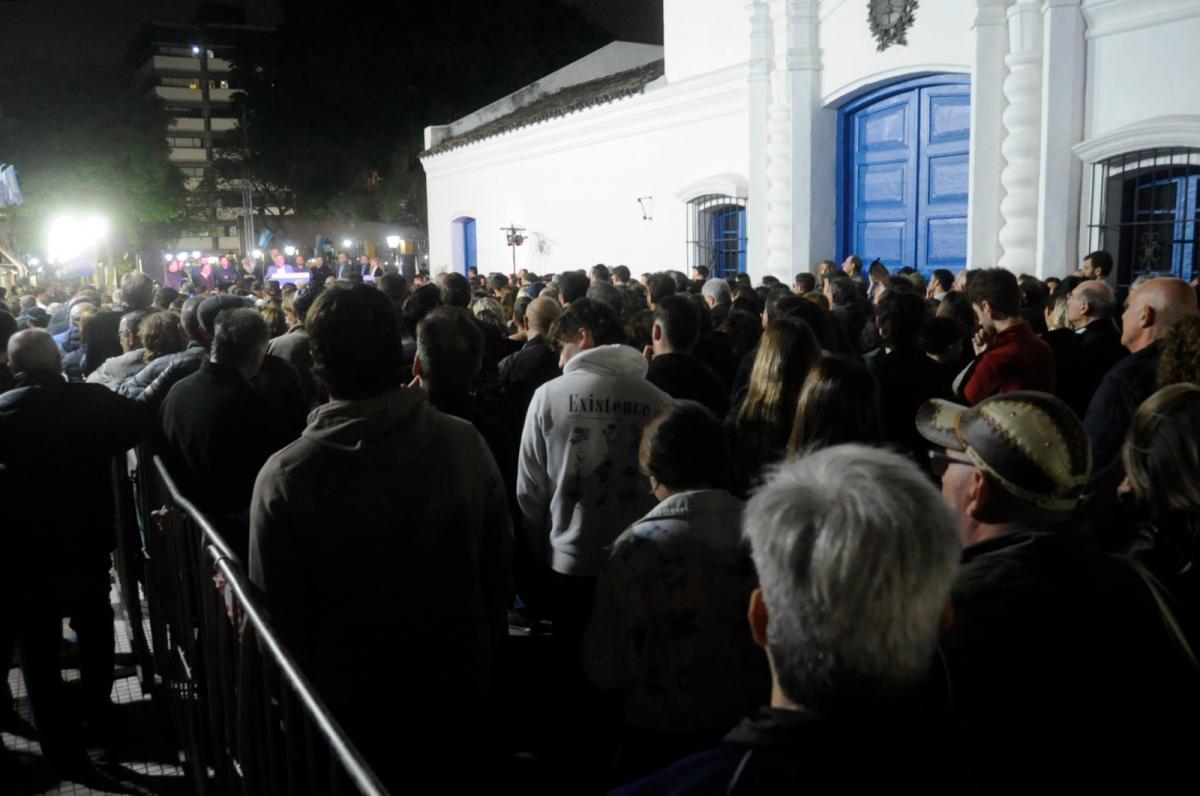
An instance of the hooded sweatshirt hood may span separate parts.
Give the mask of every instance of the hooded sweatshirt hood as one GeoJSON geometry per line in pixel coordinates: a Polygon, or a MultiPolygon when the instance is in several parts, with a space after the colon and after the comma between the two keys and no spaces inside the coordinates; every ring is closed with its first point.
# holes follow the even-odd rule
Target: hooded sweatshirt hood
{"type": "Polygon", "coordinates": [[[423,391],[399,387],[376,396],[360,400],[335,400],[321,406],[311,412],[302,437],[320,446],[347,451],[361,450],[413,428],[420,428],[421,419],[430,410],[423,391]]]}
{"type": "Polygon", "coordinates": [[[642,353],[629,346],[621,344],[611,344],[583,350],[570,359],[564,368],[562,373],[566,374],[583,369],[600,377],[615,377],[619,376],[644,378],[648,368],[648,362],[642,353]]]}

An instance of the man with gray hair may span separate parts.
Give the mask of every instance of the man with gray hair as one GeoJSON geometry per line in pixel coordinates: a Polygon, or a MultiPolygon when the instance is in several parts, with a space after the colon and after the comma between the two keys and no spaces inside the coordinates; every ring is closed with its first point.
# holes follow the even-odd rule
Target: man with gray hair
{"type": "Polygon", "coordinates": [[[1108,371],[1129,353],[1121,344],[1120,334],[1114,322],[1117,300],[1112,288],[1103,281],[1092,280],[1079,283],[1067,296],[1067,320],[1075,331],[1079,349],[1074,359],[1072,385],[1056,385],[1058,393],[1081,418],[1086,412],[1088,403],[1108,371]]]}
{"type": "Polygon", "coordinates": [[[714,328],[719,328],[728,316],[732,303],[731,291],[728,282],[721,278],[711,278],[706,281],[701,290],[701,294],[710,308],[714,328]]]}
{"type": "Polygon", "coordinates": [[[293,439],[279,415],[252,384],[266,356],[269,331],[266,322],[256,309],[239,308],[223,310],[217,315],[210,357],[192,374],[172,385],[161,407],[160,416],[167,465],[185,495],[213,519],[239,555],[245,556],[248,541],[250,501],[256,476],[268,457],[293,439]]]}
{"type": "Polygon", "coordinates": [[[651,777],[615,792],[620,794],[683,793],[769,793],[968,792],[934,708],[923,705],[922,692],[931,669],[961,551],[956,519],[920,470],[900,454],[860,445],[841,445],[789,462],[775,471],[747,505],[742,522],[761,584],[751,595],[748,616],[753,639],[766,650],[772,674],[772,703],[734,729],[717,749],[695,755],[651,777]],[[846,483],[870,483],[872,490],[845,490],[846,483]]]}

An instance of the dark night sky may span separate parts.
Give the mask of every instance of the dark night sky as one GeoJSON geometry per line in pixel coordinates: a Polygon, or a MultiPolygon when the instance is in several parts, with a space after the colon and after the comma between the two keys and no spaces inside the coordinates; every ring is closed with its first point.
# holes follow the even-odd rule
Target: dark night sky
{"type": "MultiPolygon", "coordinates": [[[[60,62],[79,64],[116,61],[122,59],[133,36],[145,22],[155,19],[173,21],[191,21],[201,0],[0,0],[0,31],[5,32],[0,44],[0,66],[15,58],[52,57],[60,62]]],[[[556,0],[580,9],[597,24],[619,39],[658,43],[662,42],[662,0],[556,0]]],[[[247,0],[250,8],[259,7],[260,20],[273,14],[273,0],[247,0]]]]}

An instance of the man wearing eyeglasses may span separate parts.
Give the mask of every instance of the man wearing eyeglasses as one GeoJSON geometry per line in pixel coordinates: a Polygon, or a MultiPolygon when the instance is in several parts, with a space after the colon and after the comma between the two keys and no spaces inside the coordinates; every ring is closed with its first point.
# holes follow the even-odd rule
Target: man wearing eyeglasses
{"type": "Polygon", "coordinates": [[[952,597],[955,621],[942,643],[952,705],[977,731],[984,778],[1000,792],[1043,793],[1090,792],[1174,792],[1195,790],[1194,773],[1175,761],[1187,760],[1185,733],[1147,734],[1145,727],[1172,727],[1197,708],[1196,672],[1180,637],[1166,631],[1166,609],[1160,609],[1152,587],[1126,561],[1091,551],[1073,519],[1091,470],[1090,441],[1081,423],[1066,404],[1045,392],[1017,391],[986,399],[970,408],[939,400],[928,401],[917,413],[917,430],[941,450],[930,454],[946,503],[959,515],[964,549],[952,597]]]}

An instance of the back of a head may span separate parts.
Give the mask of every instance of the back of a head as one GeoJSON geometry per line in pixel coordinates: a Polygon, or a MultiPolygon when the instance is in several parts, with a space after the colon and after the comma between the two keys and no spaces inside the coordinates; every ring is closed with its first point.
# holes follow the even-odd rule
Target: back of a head
{"type": "Polygon", "coordinates": [[[833,304],[838,307],[851,305],[857,302],[859,297],[858,286],[847,276],[836,276],[830,280],[830,292],[833,304]]]}
{"type": "Polygon", "coordinates": [[[677,292],[676,282],[673,276],[667,272],[659,272],[651,275],[647,281],[648,300],[650,304],[655,305],[664,298],[677,292]]]}
{"type": "Polygon", "coordinates": [[[140,327],[143,321],[151,315],[162,311],[155,306],[149,309],[137,310],[125,313],[120,319],[118,327],[118,333],[123,338],[129,338],[136,342],[140,341],[140,327]]]}
{"type": "Polygon", "coordinates": [[[782,317],[765,330],[760,340],[748,385],[747,393],[737,417],[739,433],[744,429],[749,433],[761,434],[759,439],[747,442],[752,445],[767,446],[782,451],[786,444],[792,425],[796,403],[801,389],[812,366],[820,359],[821,351],[815,335],[804,321],[782,317]]]}
{"type": "Polygon", "coordinates": [[[1020,292],[1016,276],[1009,270],[1002,268],[974,269],[967,285],[967,295],[973,305],[982,305],[985,301],[991,308],[996,319],[1014,318],[1020,313],[1020,292]]]}
{"type": "Polygon", "coordinates": [[[931,275],[931,281],[936,282],[940,292],[948,292],[952,289],[954,280],[954,273],[947,269],[935,269],[931,275]]]}
{"type": "Polygon", "coordinates": [[[947,294],[939,304],[936,313],[936,317],[950,317],[956,319],[967,330],[973,332],[977,324],[977,320],[970,300],[965,293],[955,291],[947,294]]]}
{"type": "Polygon", "coordinates": [[[936,649],[940,624],[958,566],[960,551],[958,523],[926,476],[906,458],[894,452],[857,445],[839,445],[793,460],[777,468],[751,499],[743,517],[743,533],[749,540],[767,611],[768,647],[779,688],[790,702],[827,714],[846,712],[911,691],[925,681],[936,649]],[[847,489],[847,484],[871,484],[871,489],[847,489]]]}
{"type": "Polygon", "coordinates": [[[1094,280],[1079,284],[1073,292],[1077,300],[1088,304],[1088,317],[1100,319],[1110,319],[1116,314],[1117,301],[1115,293],[1106,283],[1094,280]]]}
{"type": "Polygon", "coordinates": [[[471,284],[467,278],[461,274],[455,273],[444,274],[440,289],[440,301],[443,306],[454,307],[466,309],[470,304],[472,296],[471,284]]]}
{"type": "Polygon", "coordinates": [[[575,271],[568,271],[558,275],[558,288],[561,301],[564,305],[571,304],[585,297],[590,286],[590,281],[586,275],[575,271]]]}
{"type": "Polygon", "coordinates": [[[1200,529],[1200,386],[1190,383],[1178,383],[1162,388],[1143,403],[1133,418],[1122,452],[1124,466],[1136,500],[1159,525],[1162,531],[1185,534],[1177,541],[1193,545],[1200,529]]]}
{"type": "Polygon", "coordinates": [[[256,367],[264,354],[269,337],[269,331],[266,321],[256,309],[244,307],[222,311],[215,320],[215,329],[211,357],[214,362],[240,369],[256,367]]]}
{"type": "Polygon", "coordinates": [[[619,265],[612,268],[612,275],[615,280],[625,284],[630,281],[631,275],[627,266],[619,265]]]}
{"type": "Polygon", "coordinates": [[[879,442],[882,436],[882,423],[878,387],[874,377],[861,359],[826,353],[811,369],[800,393],[788,448],[789,455],[801,455],[806,451],[851,442],[871,444],[879,442]]]}
{"type": "Polygon", "coordinates": [[[721,423],[710,410],[695,401],[675,400],[666,403],[643,429],[639,450],[639,462],[643,473],[674,492],[721,487],[722,464],[725,460],[724,437],[721,423]]]}
{"type": "Polygon", "coordinates": [[[378,289],[386,295],[400,308],[409,294],[409,288],[407,280],[402,274],[386,273],[376,283],[378,289]]]}
{"type": "Polygon", "coordinates": [[[816,287],[816,275],[806,272],[801,272],[796,274],[794,283],[798,292],[803,293],[812,292],[816,287]]]}
{"type": "Polygon", "coordinates": [[[1018,280],[1018,285],[1020,296],[1020,304],[1022,308],[1043,308],[1049,290],[1042,281],[1030,275],[1022,275],[1018,280]]]}
{"type": "Polygon", "coordinates": [[[417,326],[424,317],[439,306],[441,301],[439,288],[435,285],[429,284],[417,288],[404,302],[400,311],[402,336],[407,339],[415,339],[417,326]]]}
{"type": "Polygon", "coordinates": [[[956,343],[962,343],[965,336],[965,331],[962,326],[955,318],[944,316],[939,316],[926,319],[922,325],[918,338],[918,346],[923,353],[939,355],[947,353],[956,343]]]}
{"type": "Polygon", "coordinates": [[[179,316],[169,311],[151,314],[142,320],[138,329],[138,337],[144,351],[143,360],[149,362],[162,356],[182,351],[187,343],[179,316]]]}
{"type": "Polygon", "coordinates": [[[528,321],[529,329],[532,334],[546,334],[561,314],[562,309],[558,302],[552,299],[539,297],[529,302],[525,310],[525,316],[528,321]]]}
{"type": "Polygon", "coordinates": [[[10,368],[14,374],[30,373],[61,373],[61,359],[59,349],[52,336],[43,330],[34,328],[17,332],[8,339],[6,351],[10,368]]]}
{"type": "Polygon", "coordinates": [[[488,291],[494,293],[500,291],[509,284],[509,279],[507,275],[500,273],[493,273],[487,277],[486,283],[488,291]]]}
{"type": "Polygon", "coordinates": [[[590,278],[598,282],[611,282],[611,275],[609,269],[604,264],[598,264],[593,266],[590,272],[590,278]]]}
{"type": "Polygon", "coordinates": [[[155,286],[153,280],[148,276],[140,272],[133,272],[125,276],[121,284],[121,290],[126,310],[144,309],[149,307],[153,302],[155,294],[155,286]]]}
{"type": "Polygon", "coordinates": [[[607,281],[600,281],[590,285],[586,293],[586,298],[606,303],[620,315],[624,315],[625,307],[624,291],[607,281]]]}
{"type": "Polygon", "coordinates": [[[870,265],[868,270],[869,276],[877,281],[881,282],[887,279],[890,275],[887,266],[878,260],[874,260],[870,265]]]}
{"type": "Polygon", "coordinates": [[[581,330],[586,329],[591,335],[597,346],[622,343],[625,337],[619,316],[607,304],[586,298],[580,298],[570,304],[555,322],[551,330],[550,338],[559,341],[566,340],[578,335],[581,330]]]}
{"type": "Polygon", "coordinates": [[[465,396],[473,379],[481,368],[484,343],[483,333],[467,311],[456,308],[442,307],[430,313],[419,323],[417,333],[417,357],[420,363],[422,378],[434,398],[453,398],[465,396]]]}
{"type": "Polygon", "coordinates": [[[364,285],[342,286],[336,285],[322,293],[310,311],[306,322],[314,364],[314,372],[322,379],[336,399],[357,400],[373,397],[405,384],[404,359],[398,313],[393,302],[375,288],[364,285]]]}
{"type": "Polygon", "coordinates": [[[676,294],[665,298],[657,304],[654,316],[654,322],[662,327],[665,339],[674,351],[680,353],[689,353],[697,342],[700,332],[700,309],[685,295],[676,294]]]}
{"type": "Polygon", "coordinates": [[[174,288],[164,286],[156,289],[154,296],[154,306],[161,310],[167,310],[171,308],[174,303],[179,297],[179,291],[174,288]]]}
{"type": "Polygon", "coordinates": [[[196,311],[200,326],[206,338],[211,341],[215,334],[215,326],[217,317],[223,312],[229,310],[247,308],[247,302],[241,298],[225,294],[206,297],[202,301],[196,311]]]}
{"type": "Polygon", "coordinates": [[[1173,384],[1185,382],[1200,384],[1200,316],[1193,316],[1179,319],[1173,326],[1163,342],[1158,373],[1158,386],[1163,387],[1173,384]]]}
{"type": "Polygon", "coordinates": [[[926,308],[925,301],[914,293],[895,290],[889,290],[880,300],[876,309],[876,324],[885,347],[890,349],[915,350],[919,333],[926,316],[926,308]]]}
{"type": "Polygon", "coordinates": [[[188,339],[192,341],[203,341],[203,336],[199,315],[199,307],[206,298],[202,296],[192,296],[185,301],[180,311],[181,324],[188,339]]]}
{"type": "Polygon", "coordinates": [[[731,292],[727,281],[720,278],[710,278],[704,284],[701,291],[703,296],[712,298],[716,305],[729,305],[731,302],[731,292]]]}

